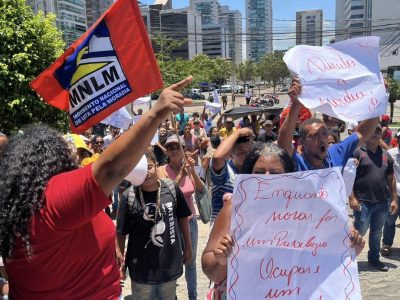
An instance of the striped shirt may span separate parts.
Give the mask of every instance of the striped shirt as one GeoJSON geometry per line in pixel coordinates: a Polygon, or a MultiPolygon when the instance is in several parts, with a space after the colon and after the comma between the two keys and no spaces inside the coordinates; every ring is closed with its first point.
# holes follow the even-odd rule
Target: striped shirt
{"type": "Polygon", "coordinates": [[[219,213],[223,206],[223,202],[222,198],[225,193],[232,193],[233,191],[235,178],[239,171],[233,164],[232,160],[229,160],[224,166],[221,171],[215,172],[212,167],[210,168],[211,172],[212,192],[212,210],[211,221],[213,222],[219,213]]]}

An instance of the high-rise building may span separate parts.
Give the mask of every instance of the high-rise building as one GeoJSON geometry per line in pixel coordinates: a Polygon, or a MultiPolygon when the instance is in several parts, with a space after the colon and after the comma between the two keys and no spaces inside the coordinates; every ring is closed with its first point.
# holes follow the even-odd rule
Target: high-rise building
{"type": "Polygon", "coordinates": [[[85,4],[85,0],[27,0],[27,4],[31,6],[36,14],[40,10],[46,13],[54,13],[56,16],[56,22],[57,26],[63,33],[63,37],[68,46],[69,45],[81,36],[85,32],[87,27],[86,22],[85,4]]]}
{"type": "Polygon", "coordinates": [[[176,49],[173,50],[171,54],[174,57],[178,57],[186,59],[192,59],[195,55],[203,53],[203,42],[202,31],[201,16],[194,12],[188,8],[183,8],[179,9],[160,10],[161,31],[160,32],[167,37],[177,40],[185,41],[182,45],[176,49]]]}
{"type": "Polygon", "coordinates": [[[103,13],[112,5],[114,1],[112,0],[85,0],[86,4],[86,8],[87,24],[88,27],[92,26],[103,13]]]}
{"type": "Polygon", "coordinates": [[[241,13],[237,10],[229,10],[229,6],[221,6],[220,15],[220,22],[225,26],[228,36],[229,49],[228,50],[227,56],[232,59],[233,62],[238,65],[242,60],[242,18],[241,13]]]}
{"type": "Polygon", "coordinates": [[[190,0],[190,8],[197,12],[201,14],[202,22],[203,25],[214,24],[218,24],[219,22],[220,9],[220,5],[218,0],[190,0]]]}
{"type": "Polygon", "coordinates": [[[323,19],[323,10],[308,10],[306,11],[300,11],[296,12],[296,45],[322,46],[322,41],[323,19]]]}
{"type": "Polygon", "coordinates": [[[227,31],[224,26],[225,25],[219,24],[207,24],[202,26],[203,40],[202,39],[203,47],[203,53],[207,55],[212,58],[220,57],[224,58],[228,58],[229,46],[228,36],[227,31]]]}
{"type": "Polygon", "coordinates": [[[273,51],[272,24],[272,0],[246,0],[246,32],[245,36],[246,44],[246,60],[259,61],[261,57],[273,51]]]}
{"type": "Polygon", "coordinates": [[[375,0],[336,0],[336,17],[335,40],[336,42],[351,38],[363,36],[376,36],[380,37],[380,57],[381,71],[385,73],[392,74],[396,72],[400,73],[400,34],[398,30],[399,23],[398,18],[398,13],[400,10],[400,1],[394,0],[387,0],[383,1],[375,0]]]}

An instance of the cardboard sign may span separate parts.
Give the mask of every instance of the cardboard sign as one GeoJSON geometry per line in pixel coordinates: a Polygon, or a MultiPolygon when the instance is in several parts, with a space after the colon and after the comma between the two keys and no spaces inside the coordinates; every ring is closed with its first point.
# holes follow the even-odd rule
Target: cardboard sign
{"type": "Polygon", "coordinates": [[[363,37],[352,39],[322,47],[299,45],[289,50],[283,58],[289,69],[293,75],[299,77],[303,88],[302,93],[299,99],[307,108],[315,109],[322,113],[347,121],[359,121],[382,115],[386,112],[388,98],[380,71],[379,52],[379,37],[363,37]]]}
{"type": "Polygon", "coordinates": [[[238,175],[235,182],[231,226],[231,234],[236,243],[228,260],[227,291],[228,299],[309,299],[313,300],[330,299],[361,299],[360,289],[354,250],[350,247],[348,219],[346,207],[346,189],[339,168],[326,169],[277,175],[238,175]]]}

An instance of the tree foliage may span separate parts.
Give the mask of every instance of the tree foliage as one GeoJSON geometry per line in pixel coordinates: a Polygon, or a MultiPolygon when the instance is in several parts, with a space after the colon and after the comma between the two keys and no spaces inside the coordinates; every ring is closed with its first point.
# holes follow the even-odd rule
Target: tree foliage
{"type": "Polygon", "coordinates": [[[0,130],[8,134],[14,132],[23,125],[30,123],[44,122],[61,130],[67,129],[68,123],[67,115],[59,110],[54,108],[42,101],[34,91],[29,87],[29,83],[58,57],[62,54],[65,44],[62,39],[62,33],[55,27],[55,15],[46,15],[42,13],[35,15],[23,0],[0,1],[0,43],[0,130]]]}
{"type": "Polygon", "coordinates": [[[255,78],[257,74],[257,68],[256,64],[252,61],[244,61],[239,64],[237,68],[237,75],[240,81],[241,80],[243,82],[249,82],[254,81],[255,78]]]}
{"type": "Polygon", "coordinates": [[[288,77],[290,74],[288,69],[283,59],[283,52],[274,52],[266,55],[262,57],[258,65],[258,71],[263,80],[272,82],[274,89],[274,93],[278,83],[280,82],[282,78],[288,77]]]}

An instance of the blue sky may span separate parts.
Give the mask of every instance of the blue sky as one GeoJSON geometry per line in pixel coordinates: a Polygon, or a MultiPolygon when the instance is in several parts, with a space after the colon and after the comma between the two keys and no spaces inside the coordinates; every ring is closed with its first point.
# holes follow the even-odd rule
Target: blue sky
{"type": "MultiPolygon", "coordinates": [[[[295,20],[296,16],[296,11],[315,9],[322,9],[325,22],[324,23],[324,30],[334,29],[334,22],[330,21],[335,19],[335,0],[273,0],[273,20],[274,18],[273,29],[274,32],[289,32],[293,34],[289,35],[285,35],[284,38],[276,36],[275,39],[282,39],[280,40],[274,40],[274,49],[286,49],[289,47],[294,46],[295,42],[295,21],[277,21],[280,20],[295,20]]],[[[220,5],[228,5],[232,9],[240,10],[244,19],[245,15],[245,0],[220,0],[220,5]]],[[[189,4],[189,0],[172,0],[173,8],[178,8],[187,7],[189,4]]],[[[142,0],[141,3],[150,4],[155,2],[152,0],[142,0]]],[[[330,36],[323,41],[326,43],[332,38],[330,36]]],[[[244,25],[245,20],[242,20],[244,25]]]]}

